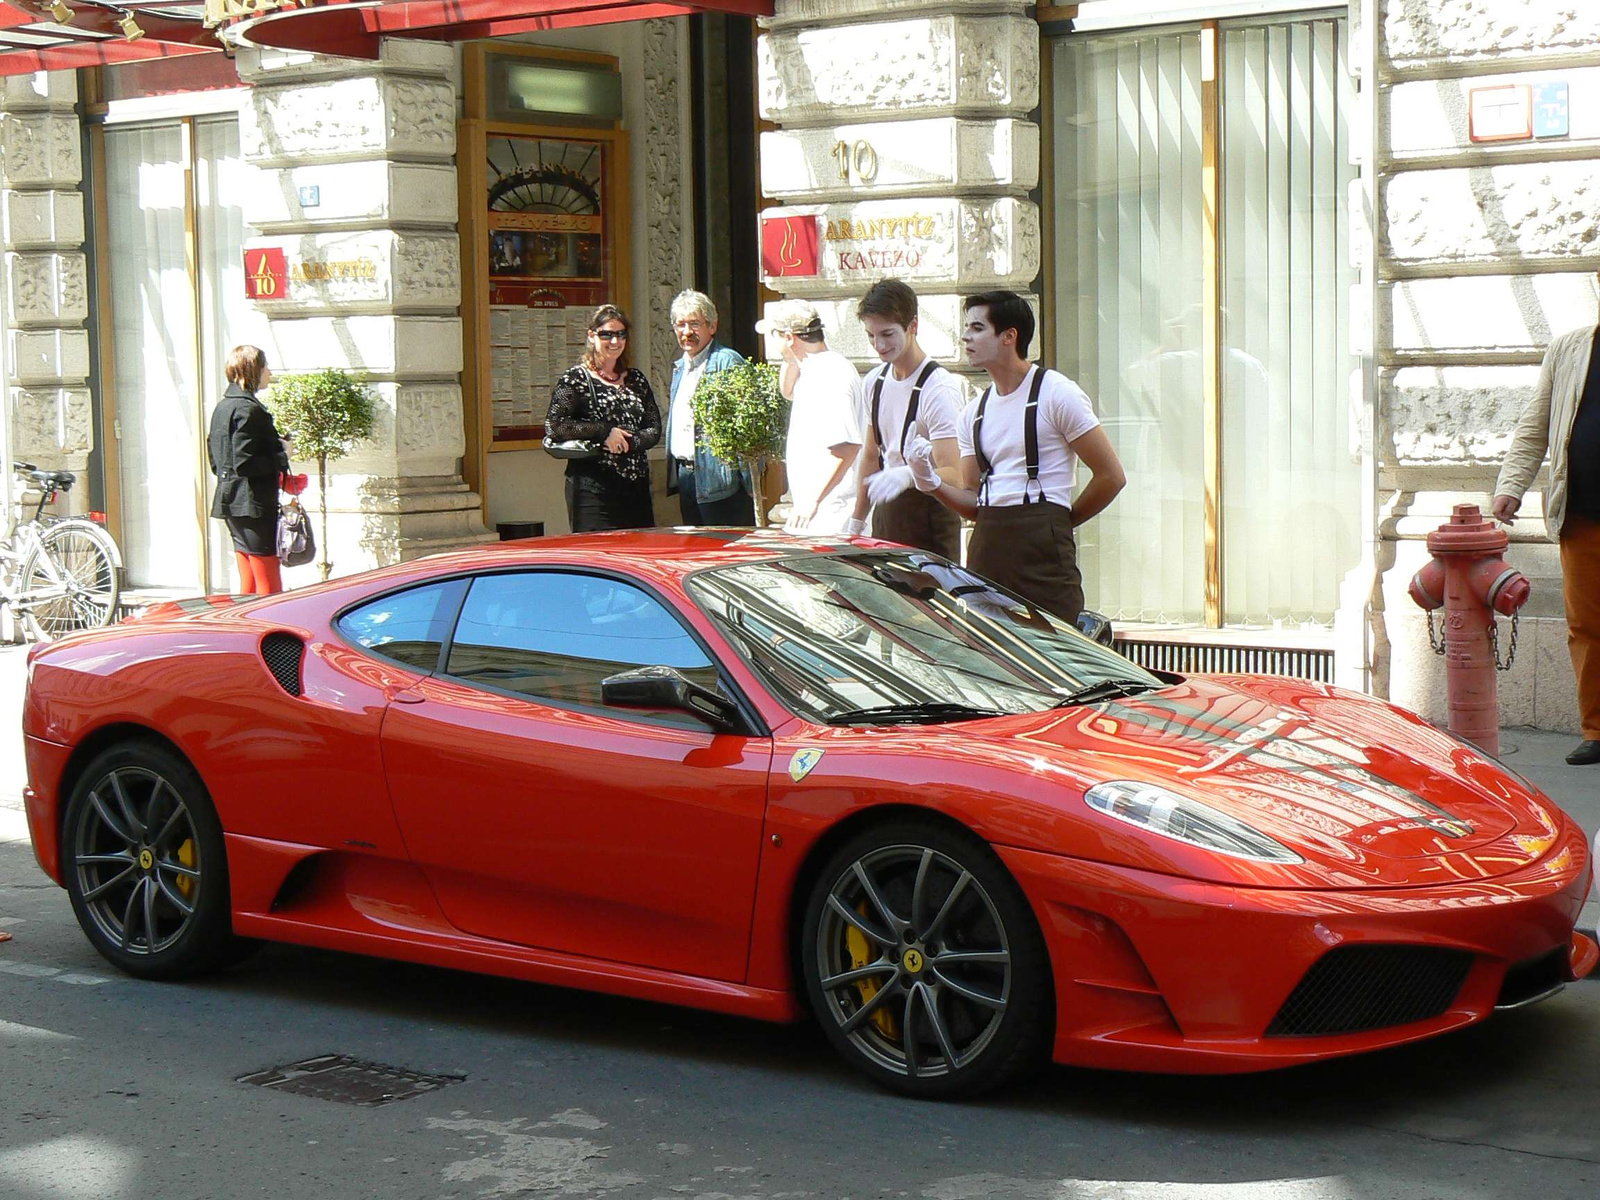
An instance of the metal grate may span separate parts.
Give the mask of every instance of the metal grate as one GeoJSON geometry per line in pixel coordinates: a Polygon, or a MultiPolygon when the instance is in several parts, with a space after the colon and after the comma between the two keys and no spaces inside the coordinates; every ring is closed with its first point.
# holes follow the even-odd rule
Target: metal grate
{"type": "Polygon", "coordinates": [[[1360,945],[1335,948],[1316,962],[1286,1000],[1266,1032],[1269,1037],[1319,1036],[1372,1030],[1428,1019],[1442,1014],[1454,1000],[1473,962],[1470,951],[1398,945],[1360,945]]]}
{"type": "Polygon", "coordinates": [[[365,1107],[375,1107],[423,1094],[463,1080],[463,1075],[428,1074],[362,1061],[343,1055],[324,1055],[283,1066],[270,1068],[241,1076],[237,1081],[343,1104],[365,1107]]]}
{"type": "Polygon", "coordinates": [[[1119,638],[1113,643],[1118,652],[1143,667],[1180,674],[1203,673],[1247,673],[1285,676],[1326,683],[1333,682],[1334,658],[1332,650],[1198,643],[1119,638]]]}
{"type": "Polygon", "coordinates": [[[280,686],[293,697],[302,695],[301,676],[301,665],[305,646],[299,637],[283,632],[271,632],[264,637],[261,644],[261,655],[266,665],[280,686]]]}

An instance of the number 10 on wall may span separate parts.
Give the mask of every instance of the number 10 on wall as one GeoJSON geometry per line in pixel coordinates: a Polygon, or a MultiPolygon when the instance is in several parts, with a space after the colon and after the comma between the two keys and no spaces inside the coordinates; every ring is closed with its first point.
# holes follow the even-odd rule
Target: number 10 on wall
{"type": "Polygon", "coordinates": [[[866,140],[858,140],[851,144],[839,139],[833,146],[830,153],[835,160],[839,179],[846,182],[850,182],[853,169],[857,181],[871,184],[878,174],[878,159],[875,149],[866,140]]]}

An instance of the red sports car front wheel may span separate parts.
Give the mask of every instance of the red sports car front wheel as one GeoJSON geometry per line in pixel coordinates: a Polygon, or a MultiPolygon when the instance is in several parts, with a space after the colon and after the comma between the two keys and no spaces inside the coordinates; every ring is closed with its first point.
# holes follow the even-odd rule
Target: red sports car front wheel
{"type": "Polygon", "coordinates": [[[232,944],[227,868],[221,827],[200,779],[188,764],[163,746],[132,741],[101,752],[80,776],[68,802],[64,827],[66,885],[78,921],[95,948],[113,964],[134,975],[155,979],[188,976],[225,962],[232,944]]]}
{"type": "Polygon", "coordinates": [[[932,820],[899,820],[868,828],[838,848],[820,872],[805,914],[801,962],[812,1007],[830,1040],[853,1065],[888,1088],[932,1099],[972,1095],[1042,1062],[1054,1025],[1048,954],[1026,898],[992,850],[975,837],[932,820]]]}

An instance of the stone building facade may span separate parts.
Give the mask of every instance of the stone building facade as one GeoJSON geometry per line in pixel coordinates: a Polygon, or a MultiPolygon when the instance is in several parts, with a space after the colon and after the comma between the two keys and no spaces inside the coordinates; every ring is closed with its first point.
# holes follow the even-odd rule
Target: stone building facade
{"type": "MultiPolygon", "coordinates": [[[[1597,320],[1596,270],[1600,264],[1600,8],[1572,0],[1364,0],[1356,11],[1373,44],[1370,68],[1379,100],[1373,123],[1375,151],[1366,173],[1375,236],[1369,252],[1374,270],[1375,548],[1369,651],[1372,689],[1438,718],[1443,715],[1443,668],[1429,648],[1424,619],[1405,593],[1410,577],[1428,556],[1422,540],[1462,501],[1485,507],[1517,415],[1536,384],[1543,349],[1554,335],[1597,320]],[[1473,141],[1475,92],[1507,86],[1566,90],[1567,127],[1549,137],[1473,141]]],[[[1531,491],[1512,533],[1509,561],[1532,579],[1533,595],[1521,619],[1518,658],[1501,682],[1503,722],[1577,731],[1575,688],[1567,651],[1557,547],[1547,540],[1538,495],[1531,491]]]]}

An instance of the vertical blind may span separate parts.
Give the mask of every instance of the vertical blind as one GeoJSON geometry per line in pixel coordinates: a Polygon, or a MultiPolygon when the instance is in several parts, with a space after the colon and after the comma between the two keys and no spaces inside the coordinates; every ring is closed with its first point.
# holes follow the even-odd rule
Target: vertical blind
{"type": "Polygon", "coordinates": [[[1352,456],[1349,411],[1348,293],[1355,276],[1349,264],[1345,192],[1351,178],[1346,116],[1353,105],[1345,60],[1345,23],[1340,19],[1224,30],[1222,47],[1223,277],[1222,531],[1224,620],[1241,624],[1329,624],[1343,575],[1359,561],[1359,462],[1352,456]]]}
{"type": "MultiPolygon", "coordinates": [[[[1222,334],[1221,511],[1223,617],[1231,625],[1330,623],[1342,575],[1358,561],[1359,467],[1351,457],[1348,414],[1347,231],[1343,200],[1348,179],[1347,115],[1352,101],[1344,63],[1345,22],[1332,18],[1220,30],[1222,334]]],[[[1198,622],[1204,618],[1203,422],[1204,205],[1200,34],[1182,31],[1061,39],[1055,45],[1056,320],[1058,365],[1088,391],[1128,474],[1129,485],[1108,510],[1081,528],[1080,557],[1089,604],[1125,621],[1198,622]]]]}
{"type": "Polygon", "coordinates": [[[1197,32],[1105,39],[1066,39],[1056,44],[1057,105],[1054,124],[1057,201],[1057,364],[1087,391],[1127,473],[1128,485],[1112,506],[1079,530],[1079,555],[1089,605],[1118,619],[1195,622],[1204,616],[1201,305],[1203,289],[1200,54],[1197,32]]]}

